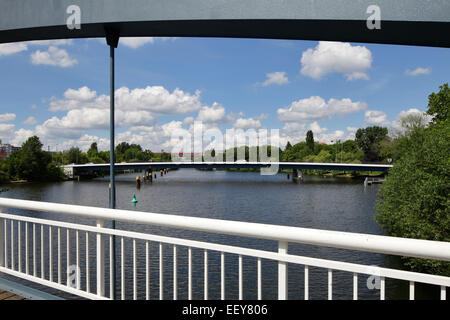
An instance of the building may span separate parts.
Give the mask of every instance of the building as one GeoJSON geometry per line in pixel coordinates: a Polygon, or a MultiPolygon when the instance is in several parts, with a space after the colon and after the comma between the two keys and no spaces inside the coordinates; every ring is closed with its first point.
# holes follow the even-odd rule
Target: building
{"type": "Polygon", "coordinates": [[[17,151],[15,150],[20,150],[20,147],[16,147],[9,144],[3,144],[1,140],[0,141],[0,158],[6,158],[10,156],[12,152],[17,151]]]}

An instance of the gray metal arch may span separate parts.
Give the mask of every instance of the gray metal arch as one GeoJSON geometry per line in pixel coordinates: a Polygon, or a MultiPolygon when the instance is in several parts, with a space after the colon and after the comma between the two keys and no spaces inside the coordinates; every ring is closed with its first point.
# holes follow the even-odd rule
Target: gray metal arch
{"type": "Polygon", "coordinates": [[[151,36],[264,38],[341,41],[450,47],[450,1],[445,0],[253,0],[0,0],[0,43],[33,40],[76,38],[105,37],[105,26],[115,31],[121,36],[151,36]],[[67,18],[71,15],[66,12],[69,5],[78,5],[81,11],[81,30],[67,28],[67,18]],[[379,5],[381,16],[381,29],[368,29],[366,25],[367,18],[371,15],[367,11],[368,5],[379,5]]]}

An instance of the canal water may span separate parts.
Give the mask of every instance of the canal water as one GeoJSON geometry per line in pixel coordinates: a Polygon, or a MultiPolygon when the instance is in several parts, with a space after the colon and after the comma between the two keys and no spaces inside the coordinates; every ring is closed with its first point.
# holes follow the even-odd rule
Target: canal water
{"type": "MultiPolygon", "coordinates": [[[[364,187],[362,181],[343,178],[325,178],[307,175],[302,183],[294,183],[284,174],[266,176],[251,172],[205,171],[183,169],[170,172],[162,177],[158,174],[152,183],[142,183],[140,189],[136,189],[136,173],[117,175],[117,208],[137,211],[180,215],[290,226],[381,235],[383,231],[374,221],[375,207],[379,185],[364,187]],[[134,192],[138,201],[135,207],[131,202],[134,192]]],[[[53,183],[7,185],[9,190],[1,193],[2,197],[101,207],[108,207],[108,178],[99,178],[94,180],[53,183]]],[[[273,251],[277,251],[276,241],[260,240],[151,226],[133,225],[117,222],[116,227],[121,229],[273,251]]],[[[289,253],[310,257],[357,263],[367,265],[397,268],[401,267],[399,258],[378,254],[297,244],[289,244],[289,253]]],[[[275,261],[262,260],[262,299],[277,299],[277,265],[275,261]]],[[[309,267],[309,299],[327,299],[328,278],[326,269],[309,267]]],[[[243,257],[244,299],[257,299],[257,258],[243,257]]],[[[304,266],[288,264],[288,299],[304,299],[304,266]]],[[[220,299],[220,253],[210,251],[208,255],[209,289],[209,299],[220,299]]],[[[238,256],[226,253],[226,299],[238,299],[238,256]]],[[[333,299],[352,299],[353,273],[333,271],[333,299]]],[[[203,299],[203,286],[204,258],[202,249],[193,249],[193,299],[203,299]]],[[[150,277],[151,299],[159,299],[159,243],[152,243],[150,247],[150,277]]],[[[173,248],[169,245],[164,245],[164,299],[173,299],[173,248]]],[[[187,247],[178,247],[178,299],[187,299],[188,282],[187,275],[187,247]]],[[[145,242],[137,241],[137,263],[138,299],[145,299],[145,242]]],[[[358,276],[359,299],[380,299],[376,278],[363,275],[358,276]]],[[[408,282],[386,279],[386,299],[408,299],[408,282]]],[[[132,240],[125,239],[126,298],[133,298],[132,257],[132,240]]],[[[93,220],[36,212],[32,216],[93,225],[93,220]]],[[[93,233],[90,237],[90,289],[95,292],[95,238],[93,233]]],[[[81,287],[86,288],[85,253],[85,236],[81,235],[80,242],[81,287]]],[[[438,298],[439,288],[419,286],[415,288],[417,298],[438,298]]],[[[120,297],[120,240],[117,238],[117,296],[120,297]]],[[[70,232],[71,264],[75,263],[75,233],[70,232]]],[[[48,259],[48,241],[44,241],[47,246],[43,252],[48,259]]],[[[9,210],[5,212],[24,214],[21,210],[9,210]]],[[[67,235],[63,232],[62,240],[64,249],[67,235]]],[[[53,258],[57,256],[56,248],[52,248],[53,258]]],[[[38,240],[40,235],[40,228],[36,229],[38,240]]],[[[105,284],[109,295],[109,280],[105,284]]],[[[66,266],[65,254],[61,265],[66,266]]],[[[44,238],[48,236],[48,231],[44,231],[44,238]]],[[[56,272],[56,261],[52,269],[56,272]]]]}

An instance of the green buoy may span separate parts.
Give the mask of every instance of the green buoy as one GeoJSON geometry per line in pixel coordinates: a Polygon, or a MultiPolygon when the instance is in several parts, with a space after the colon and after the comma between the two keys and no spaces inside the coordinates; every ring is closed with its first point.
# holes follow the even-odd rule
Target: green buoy
{"type": "Polygon", "coordinates": [[[133,198],[131,202],[134,204],[132,205],[137,205],[135,204],[139,201],[136,199],[136,196],[134,192],[133,194],[133,198]]]}

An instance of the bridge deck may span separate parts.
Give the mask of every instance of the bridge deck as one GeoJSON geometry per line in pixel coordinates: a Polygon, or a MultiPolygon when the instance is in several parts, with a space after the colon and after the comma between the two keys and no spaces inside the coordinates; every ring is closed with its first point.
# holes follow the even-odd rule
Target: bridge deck
{"type": "Polygon", "coordinates": [[[10,292],[6,291],[0,290],[0,300],[25,300],[25,298],[10,292]]]}

